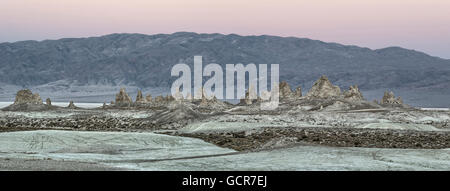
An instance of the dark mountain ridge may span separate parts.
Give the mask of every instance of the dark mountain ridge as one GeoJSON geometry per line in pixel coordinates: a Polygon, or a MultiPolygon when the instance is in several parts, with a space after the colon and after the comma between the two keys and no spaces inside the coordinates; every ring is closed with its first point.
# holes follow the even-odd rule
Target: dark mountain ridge
{"type": "MultiPolygon", "coordinates": [[[[374,50],[367,48],[330,43],[303,38],[268,36],[248,36],[213,34],[201,34],[185,32],[180,32],[172,34],[158,34],[154,35],[134,34],[113,34],[99,37],[79,38],[68,38],[56,40],[32,41],[24,41],[12,43],[0,43],[0,83],[16,86],[32,88],[38,86],[57,84],[61,87],[96,85],[107,86],[134,86],[140,88],[163,87],[169,87],[176,78],[170,77],[170,71],[173,65],[181,62],[193,66],[193,56],[198,55],[203,56],[203,64],[216,63],[221,65],[243,63],[268,64],[280,64],[280,80],[285,80],[294,86],[301,85],[305,90],[309,89],[314,81],[324,74],[328,76],[331,81],[342,88],[346,88],[357,83],[362,91],[376,91],[401,89],[435,93],[441,95],[450,95],[450,60],[430,56],[421,52],[397,47],[392,47],[374,50]]],[[[10,90],[3,88],[2,94],[10,90]]],[[[443,102],[448,103],[448,99],[443,102]]]]}

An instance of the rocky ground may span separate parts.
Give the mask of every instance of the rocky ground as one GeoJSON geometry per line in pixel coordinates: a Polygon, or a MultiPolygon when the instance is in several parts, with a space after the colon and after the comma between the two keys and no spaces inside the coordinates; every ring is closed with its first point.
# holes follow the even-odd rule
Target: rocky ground
{"type": "MultiPolygon", "coordinates": [[[[149,132],[117,132],[45,130],[0,133],[0,170],[189,170],[288,170],[426,170],[450,170],[450,149],[405,149],[383,148],[345,147],[331,147],[301,143],[286,145],[283,140],[273,141],[263,149],[241,152],[230,149],[219,147],[196,138],[162,135],[149,132]]],[[[289,142],[286,138],[284,141],[289,142]]]]}
{"type": "Polygon", "coordinates": [[[127,170],[123,168],[109,167],[108,166],[94,163],[81,162],[67,161],[56,161],[49,159],[45,160],[37,159],[32,160],[28,159],[12,158],[5,158],[0,160],[0,170],[9,171],[11,170],[16,171],[56,171],[54,170],[63,171],[108,171],[127,170]]]}
{"type": "Polygon", "coordinates": [[[209,133],[196,133],[192,134],[184,133],[175,133],[175,135],[198,138],[215,144],[219,146],[229,148],[240,151],[249,151],[282,147],[299,144],[328,146],[337,147],[354,147],[377,148],[402,148],[425,149],[435,149],[450,148],[450,131],[420,131],[398,130],[366,129],[344,128],[296,128],[288,127],[276,128],[264,128],[257,132],[253,132],[249,133],[245,131],[237,132],[209,133]]]}
{"type": "Polygon", "coordinates": [[[302,143],[317,145],[345,147],[392,148],[426,148],[431,149],[450,148],[449,111],[436,111],[404,110],[343,112],[325,111],[292,111],[281,114],[277,113],[252,113],[251,111],[246,114],[241,110],[216,113],[204,113],[191,109],[171,109],[154,110],[136,109],[123,110],[117,109],[83,109],[35,112],[12,112],[6,111],[0,112],[0,132],[14,131],[60,129],[69,130],[94,131],[150,132],[158,132],[173,135],[199,138],[219,146],[241,151],[246,151],[264,148],[274,142],[281,141],[283,145],[302,143]]]}
{"type": "MultiPolygon", "coordinates": [[[[168,96],[159,96],[153,99],[150,94],[144,97],[140,91],[134,103],[123,88],[116,96],[116,100],[102,106],[88,109],[79,107],[72,101],[68,107],[54,106],[48,98],[45,104],[40,102],[39,94],[34,94],[30,91],[19,91],[14,104],[0,110],[0,132],[6,132],[36,130],[50,130],[136,132],[155,133],[184,137],[197,138],[226,149],[244,152],[257,152],[302,145],[344,148],[426,149],[450,149],[450,110],[423,110],[405,105],[400,97],[396,97],[392,92],[386,92],[380,101],[366,101],[356,85],[343,92],[338,87],[332,85],[324,75],[315,84],[308,94],[303,97],[300,86],[293,92],[286,82],[280,83],[280,104],[275,110],[261,110],[261,104],[267,103],[267,100],[249,98],[253,93],[249,91],[239,104],[235,105],[220,101],[212,97],[203,96],[201,100],[184,99],[182,95],[168,96]]],[[[17,164],[3,160],[10,165],[17,164]]]]}

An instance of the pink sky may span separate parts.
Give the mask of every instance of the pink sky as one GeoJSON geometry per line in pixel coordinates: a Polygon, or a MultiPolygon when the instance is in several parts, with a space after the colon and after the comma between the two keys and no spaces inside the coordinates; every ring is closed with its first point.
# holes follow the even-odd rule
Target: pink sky
{"type": "Polygon", "coordinates": [[[182,31],[205,33],[215,33],[249,35],[270,35],[304,37],[331,42],[356,45],[375,49],[391,46],[400,46],[425,52],[431,55],[450,59],[450,1],[446,0],[271,0],[151,0],[0,0],[0,42],[12,42],[22,40],[32,40],[55,39],[66,37],[81,37],[96,36],[114,33],[142,33],[146,34],[167,33],[182,31]]]}

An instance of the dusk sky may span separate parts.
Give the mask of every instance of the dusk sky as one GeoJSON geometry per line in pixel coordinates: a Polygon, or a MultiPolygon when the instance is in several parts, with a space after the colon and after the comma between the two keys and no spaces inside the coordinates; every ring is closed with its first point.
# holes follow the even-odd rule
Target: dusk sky
{"type": "Polygon", "coordinates": [[[215,33],[247,35],[270,35],[303,37],[325,41],[367,47],[374,49],[395,46],[422,51],[431,55],[450,59],[450,0],[444,0],[271,0],[220,0],[77,0],[0,0],[0,42],[13,42],[23,40],[33,40],[56,39],[68,37],[81,37],[98,36],[113,33],[142,33],[146,34],[169,33],[184,31],[203,33],[215,33]]]}

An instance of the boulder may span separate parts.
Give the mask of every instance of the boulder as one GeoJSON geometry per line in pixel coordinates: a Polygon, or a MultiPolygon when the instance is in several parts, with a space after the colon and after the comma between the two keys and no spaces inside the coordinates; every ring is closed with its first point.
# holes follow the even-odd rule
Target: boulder
{"type": "Polygon", "coordinates": [[[52,105],[51,102],[50,98],[47,98],[46,100],[46,104],[47,106],[51,106],[52,105]]]}
{"type": "Polygon", "coordinates": [[[341,95],[341,91],[339,87],[337,86],[332,85],[332,84],[324,74],[321,78],[317,80],[307,94],[307,97],[310,98],[317,98],[324,99],[340,97],[341,95]]]}
{"type": "Polygon", "coordinates": [[[115,105],[122,106],[130,106],[132,104],[132,100],[129,95],[125,92],[125,88],[121,88],[119,93],[116,94],[115,105]]]}
{"type": "Polygon", "coordinates": [[[155,97],[155,101],[156,103],[160,103],[164,102],[164,98],[161,94],[160,96],[155,97]]]}
{"type": "Polygon", "coordinates": [[[17,92],[16,97],[14,103],[15,104],[34,104],[39,105],[43,104],[42,100],[39,95],[38,93],[33,94],[30,89],[24,89],[26,90],[21,90],[17,92]]]}
{"type": "Polygon", "coordinates": [[[344,92],[344,99],[351,101],[359,101],[364,100],[364,98],[357,85],[353,86],[351,86],[350,85],[349,90],[348,90],[344,92]]]}
{"type": "Polygon", "coordinates": [[[195,95],[194,93],[193,99],[194,98],[196,100],[200,99],[201,100],[204,102],[208,100],[212,99],[213,96],[208,96],[204,88],[202,87],[198,89],[196,93],[195,95]],[[196,95],[197,94],[198,95],[200,95],[200,97],[195,97],[196,95]]]}
{"type": "Polygon", "coordinates": [[[136,97],[136,103],[145,103],[145,99],[143,97],[141,89],[140,91],[139,89],[136,97]]]}
{"type": "Polygon", "coordinates": [[[209,97],[204,89],[205,88],[201,88],[197,91],[201,96],[201,100],[199,104],[202,108],[216,109],[220,109],[226,106],[225,105],[225,104],[219,100],[217,98],[215,95],[210,96],[209,97]],[[200,93],[201,91],[201,95],[200,93]]]}
{"type": "Polygon", "coordinates": [[[245,97],[244,99],[240,99],[240,104],[246,105],[250,105],[253,104],[253,100],[249,98],[251,97],[248,95],[250,95],[248,91],[246,91],[245,97]]]}
{"type": "Polygon", "coordinates": [[[164,101],[169,102],[175,101],[175,98],[174,97],[170,95],[166,95],[166,98],[165,96],[164,101]]]}
{"type": "Polygon", "coordinates": [[[258,100],[258,98],[255,88],[252,86],[251,85],[247,91],[246,90],[245,97],[242,99],[240,99],[240,103],[246,105],[250,105],[254,103],[258,100]]]}
{"type": "Polygon", "coordinates": [[[73,101],[70,101],[68,107],[68,108],[72,109],[76,109],[79,108],[75,106],[73,101]]]}
{"type": "Polygon", "coordinates": [[[2,109],[2,110],[7,111],[39,111],[51,109],[54,107],[48,107],[51,105],[47,105],[43,104],[42,100],[39,95],[38,93],[33,94],[30,89],[24,89],[26,90],[21,90],[17,92],[14,103],[2,109]]]}
{"type": "Polygon", "coordinates": [[[396,98],[393,92],[392,91],[390,92],[385,91],[384,95],[381,101],[381,104],[398,105],[402,105],[403,103],[402,98],[400,97],[396,98]]]}
{"type": "Polygon", "coordinates": [[[151,94],[147,94],[146,97],[146,101],[148,102],[152,102],[152,98],[151,94]]]}
{"type": "Polygon", "coordinates": [[[279,95],[281,99],[286,98],[292,98],[294,97],[294,93],[292,91],[290,86],[286,81],[282,81],[279,85],[279,90],[280,94],[279,95]]]}
{"type": "Polygon", "coordinates": [[[295,90],[295,94],[294,92],[295,96],[295,97],[299,98],[302,97],[302,91],[301,86],[298,86],[295,90]]]}
{"type": "Polygon", "coordinates": [[[184,99],[184,97],[182,93],[181,93],[179,88],[178,88],[173,96],[174,99],[176,100],[180,100],[180,101],[184,99]]]}
{"type": "Polygon", "coordinates": [[[202,87],[197,91],[201,96],[201,100],[200,105],[205,106],[209,104],[209,101],[213,99],[213,97],[209,97],[203,87],[202,87]]]}

